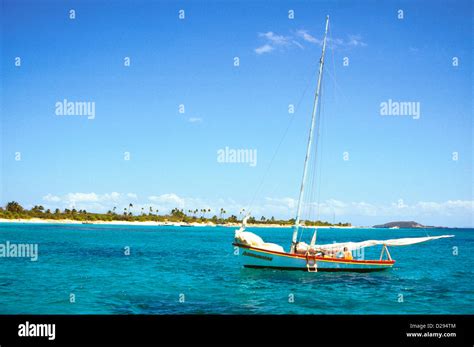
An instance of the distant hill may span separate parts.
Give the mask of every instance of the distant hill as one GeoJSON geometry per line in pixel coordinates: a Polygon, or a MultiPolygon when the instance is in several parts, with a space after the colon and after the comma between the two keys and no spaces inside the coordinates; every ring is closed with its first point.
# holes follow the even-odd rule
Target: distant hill
{"type": "Polygon", "coordinates": [[[372,227],[377,228],[391,228],[395,227],[402,228],[434,228],[431,226],[425,226],[413,221],[397,221],[393,222],[390,222],[385,224],[379,225],[375,225],[372,227]]]}

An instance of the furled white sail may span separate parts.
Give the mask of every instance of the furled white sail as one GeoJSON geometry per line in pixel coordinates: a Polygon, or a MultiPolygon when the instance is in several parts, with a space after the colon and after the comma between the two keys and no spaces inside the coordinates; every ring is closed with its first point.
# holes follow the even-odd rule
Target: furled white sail
{"type": "Polygon", "coordinates": [[[235,241],[240,244],[256,247],[261,249],[279,252],[284,252],[284,248],[279,245],[272,243],[265,243],[262,238],[255,234],[250,232],[245,231],[244,223],[241,228],[235,232],[235,241]]]}
{"type": "Polygon", "coordinates": [[[346,247],[351,251],[357,249],[379,245],[394,246],[405,246],[419,243],[437,239],[454,237],[454,235],[443,235],[439,236],[425,237],[410,238],[406,238],[383,240],[370,240],[359,242],[353,242],[337,243],[321,245],[315,245],[314,248],[316,250],[341,250],[346,247]]]}

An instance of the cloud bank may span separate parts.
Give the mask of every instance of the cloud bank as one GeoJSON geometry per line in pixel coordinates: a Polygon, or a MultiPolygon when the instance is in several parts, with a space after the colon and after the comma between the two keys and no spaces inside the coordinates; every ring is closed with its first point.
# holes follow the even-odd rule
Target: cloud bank
{"type": "MultiPolygon", "coordinates": [[[[258,55],[260,55],[284,49],[289,49],[293,47],[297,47],[304,50],[304,43],[322,46],[323,40],[312,35],[308,30],[301,29],[289,35],[283,35],[277,34],[272,31],[270,31],[263,33],[258,33],[258,37],[265,42],[253,50],[258,55]]],[[[327,42],[328,47],[334,49],[346,49],[358,47],[363,47],[367,46],[360,35],[348,35],[346,39],[328,37],[327,42]]]]}
{"type": "MultiPolygon", "coordinates": [[[[402,201],[391,202],[384,204],[376,204],[363,201],[351,202],[334,199],[329,199],[319,203],[307,204],[303,205],[303,218],[311,217],[329,221],[351,222],[357,225],[371,225],[396,220],[415,220],[423,224],[446,226],[473,226],[474,201],[468,200],[448,200],[443,202],[421,201],[409,204],[402,201]]],[[[106,212],[116,207],[116,211],[120,212],[131,203],[133,204],[132,213],[140,213],[142,209],[148,213],[150,207],[161,214],[169,213],[171,209],[176,208],[187,210],[202,209],[211,209],[210,215],[218,215],[221,208],[225,209],[228,215],[232,214],[239,216],[242,209],[248,210],[246,203],[238,202],[232,199],[219,199],[213,200],[191,197],[184,197],[174,193],[167,193],[159,195],[138,196],[134,193],[121,193],[115,192],[100,194],[92,192],[77,192],[61,195],[46,194],[43,198],[45,208],[53,209],[58,208],[68,208],[85,209],[91,212],[106,212]]],[[[290,197],[267,197],[254,204],[251,214],[259,218],[262,214],[269,219],[272,215],[276,218],[293,218],[296,213],[297,200],[290,197]]]]}

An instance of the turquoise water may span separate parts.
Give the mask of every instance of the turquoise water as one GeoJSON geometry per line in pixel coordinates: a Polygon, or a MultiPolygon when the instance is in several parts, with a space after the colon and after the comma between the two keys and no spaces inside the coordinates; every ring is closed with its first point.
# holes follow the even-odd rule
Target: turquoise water
{"type": "MultiPolygon", "coordinates": [[[[314,273],[245,269],[240,267],[232,245],[234,228],[214,227],[175,227],[27,224],[6,224],[0,224],[0,243],[38,243],[39,257],[35,263],[26,258],[0,258],[0,314],[380,314],[425,314],[474,313],[474,283],[473,279],[474,229],[432,230],[409,230],[357,229],[351,230],[323,229],[318,232],[318,243],[425,236],[427,232],[431,235],[454,234],[456,238],[436,240],[422,244],[390,249],[392,256],[397,262],[393,270],[377,273],[314,273]],[[124,247],[130,247],[130,256],[124,255],[124,247]],[[75,295],[75,303],[69,302],[71,292],[75,295]]],[[[253,229],[268,242],[276,242],[287,247],[291,238],[291,229],[253,229]]],[[[378,257],[379,249],[375,252],[366,252],[365,257],[378,257]]]]}

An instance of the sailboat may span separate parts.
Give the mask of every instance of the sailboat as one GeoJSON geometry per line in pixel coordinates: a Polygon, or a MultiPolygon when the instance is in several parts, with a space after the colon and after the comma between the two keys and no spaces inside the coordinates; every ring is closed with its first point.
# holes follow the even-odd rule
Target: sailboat
{"type": "Polygon", "coordinates": [[[454,235],[431,236],[424,237],[383,240],[370,240],[359,242],[350,242],[316,245],[316,229],[309,245],[304,242],[298,242],[299,231],[302,226],[300,222],[309,160],[312,147],[320,93],[329,23],[329,17],[327,15],[321,57],[319,64],[319,72],[312,113],[311,123],[308,140],[297,209],[290,250],[286,252],[282,246],[272,243],[266,243],[257,235],[246,230],[247,222],[250,216],[249,214],[243,219],[241,227],[236,231],[233,245],[239,250],[238,254],[244,267],[251,268],[269,268],[283,270],[300,270],[309,272],[328,271],[343,271],[368,272],[384,270],[392,268],[395,262],[391,257],[388,247],[395,246],[406,246],[436,239],[453,237],[454,235]],[[374,246],[383,246],[378,260],[353,259],[352,251],[374,246]]]}

